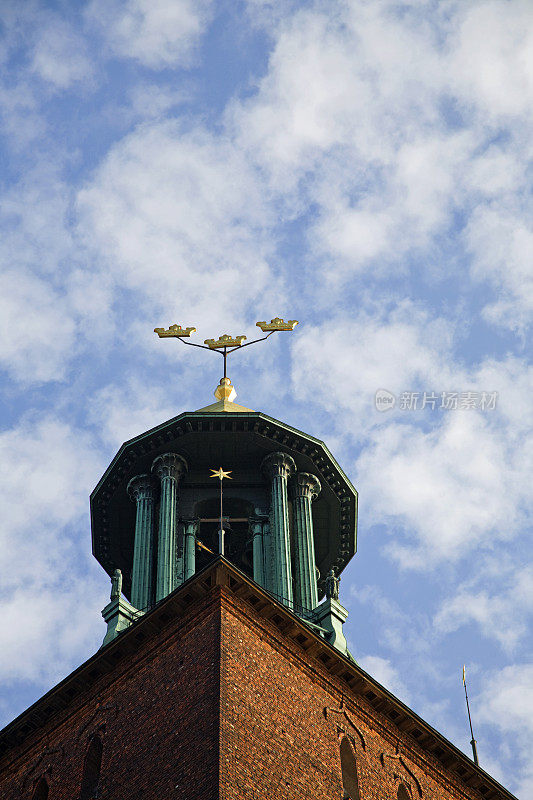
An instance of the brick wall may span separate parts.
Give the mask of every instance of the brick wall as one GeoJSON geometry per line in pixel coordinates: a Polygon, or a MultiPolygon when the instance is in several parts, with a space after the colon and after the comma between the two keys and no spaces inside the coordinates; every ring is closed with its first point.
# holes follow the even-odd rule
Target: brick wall
{"type": "MultiPolygon", "coordinates": [[[[4,800],[31,799],[35,784],[45,774],[50,784],[49,800],[76,800],[79,796],[84,757],[90,737],[98,731],[104,741],[101,774],[101,800],[321,800],[341,800],[340,740],[347,735],[356,755],[361,800],[396,800],[399,785],[404,783],[412,800],[480,800],[481,796],[467,787],[374,708],[270,621],[264,618],[226,586],[214,585],[204,597],[194,600],[184,614],[172,617],[164,629],[143,637],[135,651],[118,659],[115,668],[73,698],[67,707],[3,757],[0,767],[0,797],[4,800]]],[[[124,635],[131,641],[151,623],[148,617],[124,635]]],[[[110,647],[118,653],[122,638],[110,647]]]]}
{"type": "Polygon", "coordinates": [[[44,725],[39,736],[34,736],[0,766],[0,797],[4,800],[20,800],[31,798],[34,784],[45,772],[49,781],[49,800],[76,800],[79,796],[84,758],[90,737],[98,730],[103,740],[103,754],[101,772],[102,798],[121,800],[216,798],[218,781],[218,706],[220,619],[218,602],[200,602],[188,616],[155,642],[149,640],[139,647],[138,654],[119,663],[113,676],[106,676],[94,685],[61,723],[44,725]]]}
{"type": "Polygon", "coordinates": [[[399,786],[404,783],[412,797],[439,800],[481,797],[475,791],[464,787],[435,760],[430,761],[409,736],[404,736],[367,702],[321,668],[320,662],[310,658],[292,641],[279,632],[274,624],[259,619],[247,605],[227,593],[222,607],[221,652],[221,799],[227,800],[298,800],[303,797],[318,800],[340,800],[342,793],[340,740],[347,735],[356,755],[360,800],[396,800],[399,786]]]}

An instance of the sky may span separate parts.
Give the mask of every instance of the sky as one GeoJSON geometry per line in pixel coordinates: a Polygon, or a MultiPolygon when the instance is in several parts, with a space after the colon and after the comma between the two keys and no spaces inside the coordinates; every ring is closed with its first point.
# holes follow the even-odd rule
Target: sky
{"type": "Polygon", "coordinates": [[[0,576],[0,726],[7,723],[98,649],[106,629],[99,613],[109,598],[109,580],[90,553],[89,495],[122,442],[180,413],[207,405],[220,377],[219,360],[154,335],[154,326],[195,325],[197,342],[226,333],[254,338],[257,320],[298,319],[297,329],[231,357],[229,373],[239,402],[324,440],[360,493],[358,552],[341,577],[341,599],[350,612],[345,628],[351,650],[361,666],[470,756],[461,671],[465,662],[481,766],[523,800],[533,795],[533,669],[530,638],[533,588],[530,552],[532,375],[529,334],[533,302],[531,169],[533,88],[533,6],[530,0],[276,0],[107,0],[3,1],[0,5],[0,366],[2,413],[0,436],[0,576]]]}

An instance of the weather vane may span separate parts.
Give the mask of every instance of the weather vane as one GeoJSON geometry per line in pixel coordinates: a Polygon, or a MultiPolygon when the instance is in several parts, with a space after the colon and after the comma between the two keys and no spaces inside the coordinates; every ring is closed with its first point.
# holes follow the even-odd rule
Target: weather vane
{"type": "Polygon", "coordinates": [[[224,372],[222,382],[227,383],[227,357],[236,351],[269,338],[273,333],[281,331],[293,331],[298,322],[297,320],[290,320],[286,322],[280,318],[273,318],[270,323],[261,320],[255,324],[267,335],[243,344],[247,337],[243,335],[233,337],[228,334],[223,334],[217,339],[205,339],[204,345],[184,340],[197,330],[194,326],[184,328],[176,324],[170,325],[168,329],[160,328],[155,328],[154,332],[161,338],[178,338],[183,344],[215,352],[223,356],[224,366],[224,372]]]}

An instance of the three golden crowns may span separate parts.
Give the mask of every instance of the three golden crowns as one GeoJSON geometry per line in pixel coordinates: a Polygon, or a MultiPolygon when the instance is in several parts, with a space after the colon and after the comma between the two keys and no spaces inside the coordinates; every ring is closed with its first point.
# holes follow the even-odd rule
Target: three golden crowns
{"type": "MultiPolygon", "coordinates": [[[[210,349],[220,349],[236,347],[240,347],[247,338],[243,335],[232,337],[227,334],[222,334],[217,340],[213,339],[208,339],[204,340],[204,344],[210,349]]],[[[280,318],[273,318],[270,323],[263,321],[257,322],[256,325],[265,333],[269,334],[278,331],[293,331],[299,321],[291,320],[287,322],[280,318]]],[[[170,325],[168,329],[160,328],[155,328],[154,331],[161,338],[181,338],[190,337],[191,333],[196,332],[196,327],[190,327],[182,328],[179,324],[170,325]]]]}

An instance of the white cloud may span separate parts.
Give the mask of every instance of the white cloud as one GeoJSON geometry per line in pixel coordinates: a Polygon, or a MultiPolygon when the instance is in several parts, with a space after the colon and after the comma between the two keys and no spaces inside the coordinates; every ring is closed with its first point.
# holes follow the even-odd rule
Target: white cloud
{"type": "Polygon", "coordinates": [[[182,89],[178,89],[171,87],[160,86],[155,83],[141,83],[135,85],[130,93],[130,109],[123,112],[126,115],[130,114],[132,119],[164,118],[170,110],[175,108],[186,102],[191,100],[192,95],[182,89]]]}
{"type": "Polygon", "coordinates": [[[497,542],[515,537],[531,513],[528,476],[533,458],[531,436],[531,412],[526,403],[531,394],[531,372],[520,359],[488,360],[469,370],[453,361],[451,326],[440,319],[434,320],[407,303],[386,314],[359,313],[357,319],[316,328],[314,338],[302,335],[294,342],[293,381],[297,395],[335,415],[336,424],[354,440],[366,443],[355,465],[354,481],[371,510],[372,521],[386,523],[395,529],[394,540],[387,545],[388,551],[402,566],[428,570],[441,561],[462,558],[475,547],[490,548],[497,542]],[[401,410],[398,403],[393,411],[381,413],[374,408],[374,395],[377,389],[387,389],[399,397],[402,391],[434,392],[440,399],[440,392],[460,391],[499,392],[495,410],[438,410],[439,400],[434,411],[401,410]],[[327,375],[327,381],[317,381],[316,375],[327,375]]]}
{"type": "Polygon", "coordinates": [[[58,177],[58,170],[52,163],[42,167],[27,169],[22,178],[0,196],[0,230],[2,237],[2,250],[0,255],[0,365],[11,377],[27,385],[65,379],[66,371],[72,360],[89,341],[102,346],[111,326],[109,311],[112,300],[112,284],[105,272],[89,263],[85,252],[73,235],[69,217],[72,199],[72,189],[58,177]]]}
{"type": "Polygon", "coordinates": [[[407,301],[387,309],[388,303],[383,302],[384,310],[372,308],[341,317],[324,325],[314,326],[312,338],[302,330],[297,336],[293,349],[293,384],[297,397],[311,399],[330,412],[341,411],[352,418],[350,428],[356,438],[364,437],[371,427],[388,423],[389,417],[375,411],[374,396],[377,389],[385,388],[397,394],[408,389],[453,385],[452,374],[447,362],[451,357],[451,344],[454,325],[445,319],[432,318],[422,309],[407,301]],[[327,380],[316,382],[316,375],[327,375],[327,380]]]}
{"type": "Polygon", "coordinates": [[[89,557],[88,494],[96,482],[101,466],[88,436],[53,417],[38,418],[28,417],[14,428],[0,433],[0,501],[4,510],[1,530],[0,567],[3,576],[0,597],[0,612],[4,621],[0,659],[0,674],[3,682],[17,679],[36,681],[41,685],[57,680],[85,654],[104,630],[96,615],[80,614],[80,596],[84,605],[97,607],[102,601],[102,586],[87,570],[89,557]],[[74,532],[78,526],[86,531],[74,532]]]}
{"type": "Polygon", "coordinates": [[[46,282],[26,271],[9,270],[0,274],[0,364],[16,379],[26,384],[64,379],[67,363],[71,357],[75,339],[75,325],[70,315],[66,313],[61,294],[57,292],[46,282]]]}
{"type": "Polygon", "coordinates": [[[190,309],[194,309],[194,323],[200,330],[200,325],[222,319],[229,325],[242,320],[247,307],[260,299],[275,306],[274,298],[280,295],[281,284],[272,274],[266,261],[273,247],[266,232],[272,221],[272,213],[261,191],[261,185],[255,172],[229,141],[215,137],[199,127],[185,133],[177,123],[167,122],[142,126],[112,149],[91,183],[80,193],[78,203],[81,230],[88,248],[92,249],[118,285],[142,292],[144,302],[169,317],[168,322],[176,320],[188,325],[190,309]]]}
{"type": "MultiPolygon", "coordinates": [[[[379,640],[381,646],[393,651],[397,659],[409,654],[411,660],[416,654],[417,662],[423,653],[427,653],[431,646],[431,622],[421,611],[415,619],[412,612],[402,608],[400,604],[390,597],[386,595],[380,586],[369,585],[358,587],[354,585],[350,587],[350,595],[357,604],[362,604],[365,609],[365,618],[376,620],[372,623],[380,630],[379,640]]],[[[357,608],[353,616],[359,616],[357,608]]],[[[357,658],[357,646],[354,652],[357,658]]]]}
{"type": "Polygon", "coordinates": [[[37,92],[27,81],[21,80],[16,84],[10,86],[8,82],[0,85],[0,117],[2,134],[6,136],[12,149],[18,152],[23,151],[31,142],[44,137],[47,131],[47,125],[40,111],[40,106],[37,92]]]}
{"type": "Polygon", "coordinates": [[[87,54],[84,39],[76,33],[66,21],[50,15],[38,24],[38,30],[32,50],[31,69],[35,74],[58,90],[65,90],[71,88],[75,83],[88,82],[93,78],[93,66],[87,54]]]}
{"type": "MultiPolygon", "coordinates": [[[[99,391],[91,400],[88,419],[104,442],[117,448],[124,442],[145,431],[170,419],[182,410],[176,407],[176,400],[162,387],[143,381],[139,378],[135,378],[122,382],[120,386],[110,385],[99,391]]],[[[182,404],[188,390],[180,393],[180,401],[182,404]]],[[[187,382],[183,381],[185,387],[187,382]]]]}
{"type": "Polygon", "coordinates": [[[399,676],[398,671],[392,664],[390,660],[376,655],[365,655],[367,656],[358,657],[357,660],[361,667],[392,693],[404,702],[410,704],[410,695],[407,688],[399,676]]]}
{"type": "Polygon", "coordinates": [[[475,3],[456,2],[452,19],[451,56],[450,62],[452,82],[465,103],[477,105],[481,113],[490,117],[530,115],[533,102],[533,17],[529,0],[516,0],[510,3],[505,0],[483,0],[475,3]]]}
{"type": "MultiPolygon", "coordinates": [[[[86,41],[67,18],[37,2],[22,3],[5,2],[0,10],[0,18],[3,28],[3,36],[0,51],[0,59],[4,61],[6,67],[4,78],[10,73],[9,56],[24,56],[16,71],[15,82],[23,84],[36,77],[44,82],[47,88],[60,91],[69,89],[74,85],[90,81],[93,76],[93,65],[88,55],[86,41]]],[[[6,86],[14,81],[6,80],[6,86]]],[[[42,92],[42,83],[39,88],[42,92]]]]}
{"type": "MultiPolygon", "coordinates": [[[[3,618],[2,643],[0,654],[0,678],[4,685],[21,681],[34,683],[39,687],[47,688],[60,680],[78,664],[80,659],[92,654],[100,645],[105,633],[105,626],[98,614],[99,609],[104,607],[107,599],[102,581],[86,574],[81,579],[79,574],[73,577],[67,569],[58,574],[58,584],[46,587],[20,586],[8,596],[0,600],[0,612],[3,618]],[[81,580],[83,586],[82,605],[80,609],[81,580]]],[[[2,715],[6,721],[20,710],[10,705],[6,698],[6,708],[2,715]]]]}
{"type": "Polygon", "coordinates": [[[2,530],[3,546],[0,551],[3,579],[3,591],[7,590],[13,581],[22,581],[27,578],[44,583],[50,580],[55,581],[54,570],[41,569],[40,563],[50,562],[56,569],[64,556],[63,550],[72,546],[65,529],[80,519],[87,510],[87,498],[98,478],[99,460],[86,433],[78,432],[52,416],[39,419],[26,418],[17,427],[0,433],[2,506],[5,510],[2,530]]]}
{"type": "Polygon", "coordinates": [[[17,269],[30,267],[37,273],[60,274],[64,264],[72,255],[74,244],[67,222],[73,195],[72,188],[59,178],[57,168],[52,164],[44,164],[34,168],[27,168],[22,177],[0,196],[0,218],[3,246],[0,256],[0,262],[8,268],[17,269]]]}
{"type": "Polygon", "coordinates": [[[452,596],[444,600],[435,618],[435,625],[442,632],[449,633],[471,623],[477,624],[484,635],[496,639],[506,651],[512,651],[527,637],[528,623],[533,613],[533,570],[528,567],[519,568],[515,565],[502,586],[502,576],[503,568],[501,560],[489,576],[483,571],[476,579],[473,586],[469,584],[457,587],[452,596]]]}
{"type": "Polygon", "coordinates": [[[458,242],[466,249],[465,264],[475,282],[486,283],[500,296],[487,302],[485,317],[490,323],[521,329],[530,315],[532,291],[528,288],[531,202],[524,185],[524,165],[530,158],[528,134],[533,86],[533,19],[528,1],[507,2],[447,3],[428,19],[426,4],[384,2],[316,5],[294,12],[278,23],[267,74],[260,81],[256,95],[232,106],[227,117],[241,145],[259,161],[277,191],[283,192],[288,212],[297,215],[312,205],[315,216],[307,226],[311,255],[326,276],[338,281],[363,271],[383,276],[407,271],[413,258],[430,274],[443,259],[446,274],[466,268],[456,248],[453,264],[448,253],[451,240],[458,242]]]}
{"type": "Polygon", "coordinates": [[[487,319],[510,329],[520,330],[530,322],[533,309],[533,275],[531,254],[533,250],[533,230],[526,215],[518,211],[492,204],[480,207],[472,214],[465,233],[466,243],[473,256],[472,274],[478,281],[489,280],[497,290],[497,300],[486,307],[484,312],[487,319]]]}
{"type": "Polygon", "coordinates": [[[190,65],[201,36],[207,27],[213,13],[211,0],[128,0],[124,2],[117,0],[92,0],[86,11],[87,18],[100,27],[111,49],[116,55],[135,59],[145,66],[155,69],[190,65]]]}
{"type": "Polygon", "coordinates": [[[510,762],[518,757],[520,763],[520,768],[513,781],[517,787],[516,795],[524,799],[531,796],[533,791],[533,759],[531,755],[533,747],[533,693],[530,689],[533,685],[533,664],[514,664],[492,672],[485,681],[482,691],[475,700],[477,718],[488,726],[497,726],[507,739],[507,744],[500,748],[495,756],[507,758],[510,762]]]}
{"type": "Polygon", "coordinates": [[[362,453],[357,463],[358,485],[380,520],[402,526],[404,536],[387,545],[388,552],[405,568],[429,569],[441,561],[462,558],[475,547],[490,548],[500,541],[514,537],[524,523],[524,510],[529,494],[526,475],[522,470],[525,445],[516,453],[501,429],[494,430],[481,413],[465,411],[448,411],[439,426],[427,432],[409,424],[393,423],[376,434],[373,444],[362,453]]]}

